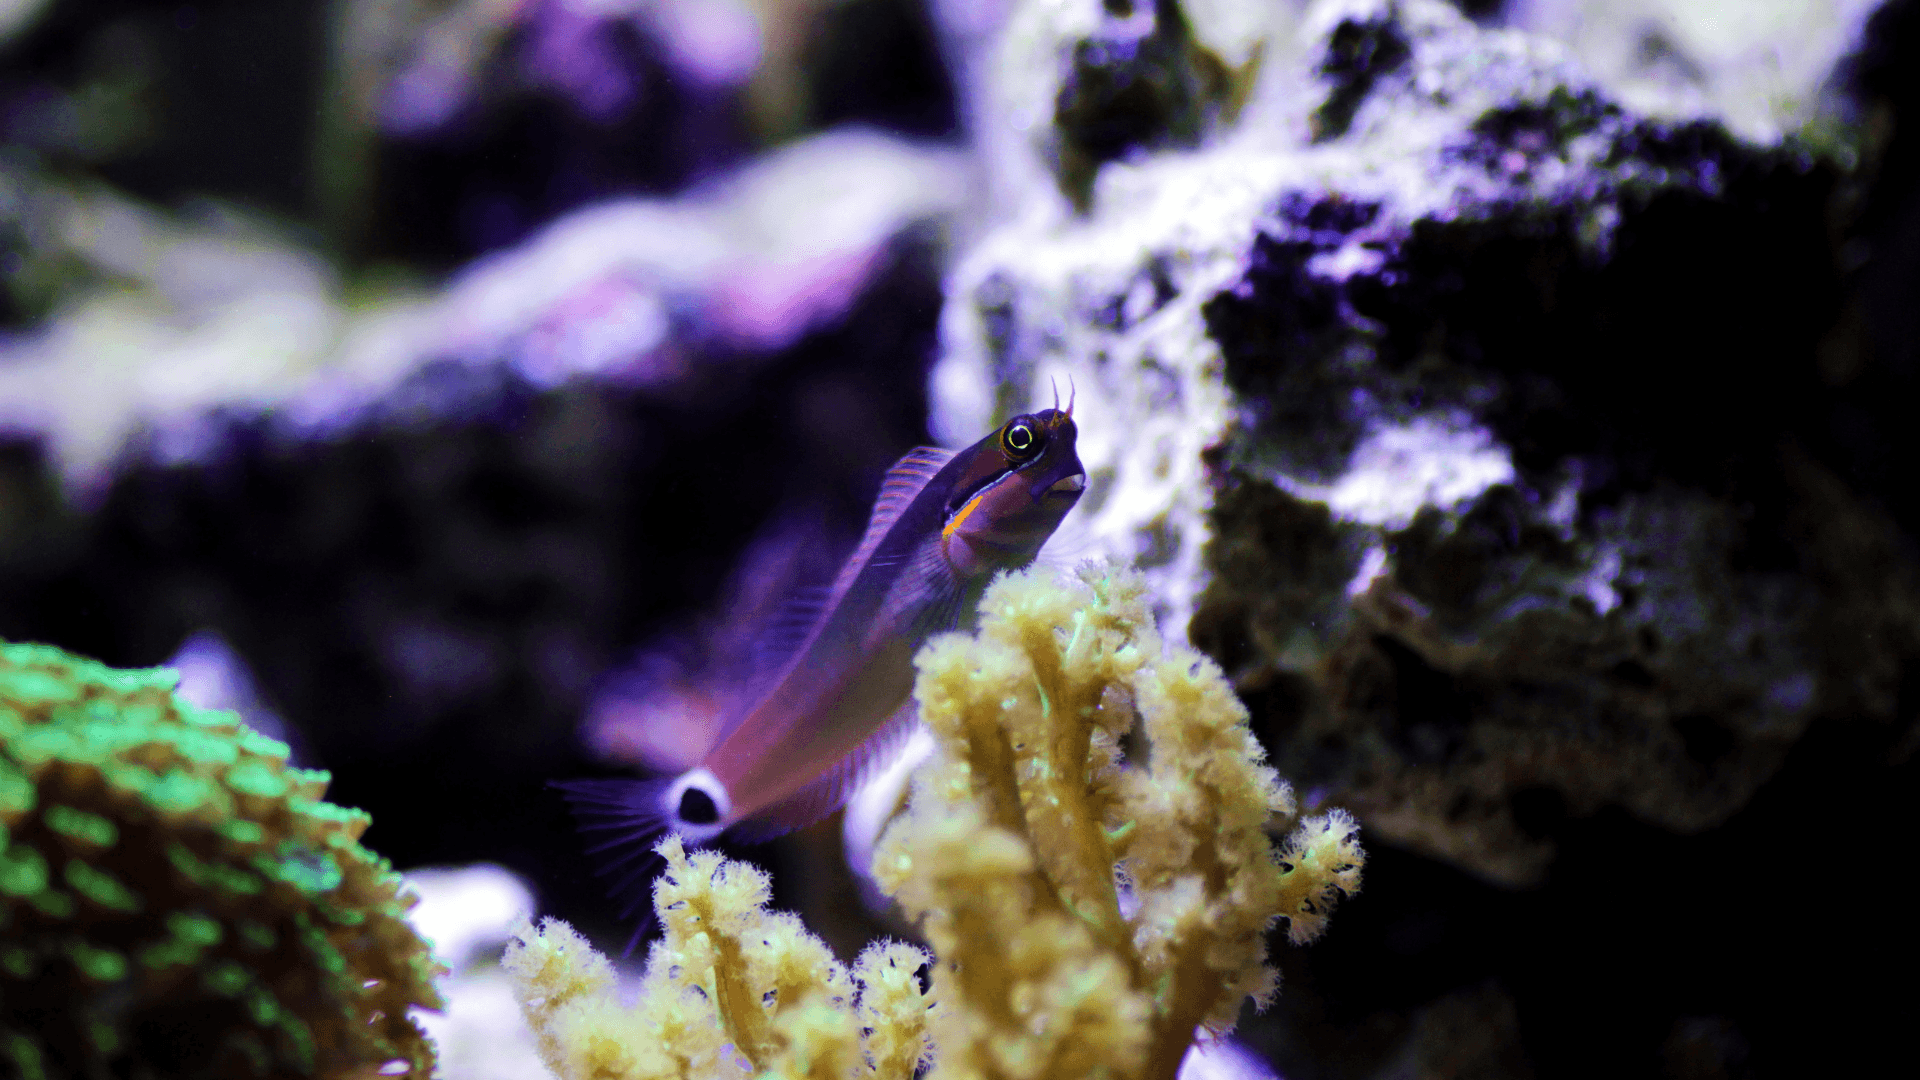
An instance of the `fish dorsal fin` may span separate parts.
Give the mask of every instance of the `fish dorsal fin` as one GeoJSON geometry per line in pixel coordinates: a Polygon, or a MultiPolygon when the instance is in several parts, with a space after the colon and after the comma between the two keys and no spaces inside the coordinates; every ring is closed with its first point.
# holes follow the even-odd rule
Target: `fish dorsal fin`
{"type": "Polygon", "coordinates": [[[832,591],[827,585],[798,588],[759,630],[752,643],[748,659],[751,673],[756,677],[764,677],[784,666],[803,645],[827,605],[832,591]]]}
{"type": "MultiPolygon", "coordinates": [[[[773,686],[806,647],[828,611],[847,591],[907,509],[955,454],[937,447],[918,447],[905,454],[886,474],[865,531],[856,549],[848,556],[830,588],[802,590],[789,600],[754,640],[750,651],[752,692],[743,700],[756,701],[773,686]]],[[[735,709],[720,726],[715,744],[725,740],[745,720],[747,709],[735,709]]]]}
{"type": "Polygon", "coordinates": [[[908,452],[889,470],[884,479],[870,519],[868,529],[859,546],[859,553],[866,553],[898,518],[934,477],[955,456],[952,451],[934,447],[918,447],[908,452]]]}
{"type": "Polygon", "coordinates": [[[908,452],[886,474],[867,527],[858,546],[845,563],[841,577],[834,587],[836,593],[871,560],[874,553],[891,528],[926,486],[953,457],[954,452],[934,447],[919,447],[908,452]]]}
{"type": "Polygon", "coordinates": [[[760,842],[815,823],[842,806],[862,784],[890,764],[906,744],[918,722],[917,702],[910,697],[870,736],[827,771],[794,794],[759,811],[729,831],[729,835],[748,843],[760,842]]]}

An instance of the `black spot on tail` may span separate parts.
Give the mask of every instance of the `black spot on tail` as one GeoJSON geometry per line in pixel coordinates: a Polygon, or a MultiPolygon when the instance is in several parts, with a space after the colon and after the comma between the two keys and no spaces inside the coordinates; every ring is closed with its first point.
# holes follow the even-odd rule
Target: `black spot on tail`
{"type": "Polygon", "coordinates": [[[718,807],[710,795],[696,787],[688,787],[681,795],[678,808],[678,818],[688,824],[705,826],[716,823],[720,816],[718,807]]]}

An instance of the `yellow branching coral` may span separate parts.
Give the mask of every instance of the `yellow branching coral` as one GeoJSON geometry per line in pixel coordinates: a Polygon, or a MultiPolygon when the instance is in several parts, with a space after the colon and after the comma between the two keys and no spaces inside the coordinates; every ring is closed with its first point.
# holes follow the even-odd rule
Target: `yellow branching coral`
{"type": "Polygon", "coordinates": [[[765,873],[668,839],[656,849],[668,862],[653,896],[667,934],[651,951],[637,1008],[614,1004],[611,968],[562,923],[525,930],[506,958],[550,1067],[564,1080],[664,1077],[912,1077],[936,1046],[935,1076],[1002,1079],[1172,1078],[1199,1028],[1225,1031],[1248,996],[1264,1004],[1277,985],[1264,948],[1267,928],[1283,917],[1296,944],[1318,936],[1336,899],[1358,890],[1363,859],[1353,819],[1337,810],[1300,822],[1290,790],[1266,765],[1240,705],[1214,662],[1186,647],[1164,647],[1153,627],[1137,573],[1093,567],[1062,583],[1028,572],[997,581],[983,598],[979,633],[938,638],[919,654],[916,694],[940,752],[917,776],[910,809],[889,828],[874,861],[875,877],[922,926],[937,955],[930,994],[922,995],[915,971],[933,959],[911,945],[876,944],[848,972],[791,915],[768,913],[765,873]],[[1144,760],[1123,762],[1120,746],[1132,734],[1144,760]],[[1295,829],[1277,852],[1268,834],[1295,829]]]}
{"type": "Polygon", "coordinates": [[[563,1080],[638,1080],[656,1077],[743,1077],[751,1075],[842,1080],[859,1075],[909,1080],[928,1053],[925,1002],[914,974],[932,958],[913,946],[883,941],[867,948],[850,972],[792,914],[768,912],[769,878],[758,868],[705,851],[687,853],[678,838],[669,837],[656,848],[667,864],[654,889],[654,901],[667,933],[651,949],[637,1004],[631,1010],[616,1003],[613,968],[566,924],[549,919],[537,930],[523,926],[502,961],[516,983],[523,1011],[537,1033],[544,1062],[563,1080]]]}
{"type": "Polygon", "coordinates": [[[1198,1026],[1224,1031],[1247,996],[1264,1003],[1276,987],[1263,942],[1274,918],[1286,918],[1295,943],[1316,937],[1335,898],[1358,890],[1363,859],[1352,819],[1338,810],[1300,824],[1281,854],[1272,850],[1267,830],[1296,824],[1291,790],[1267,767],[1239,702],[1214,662],[1186,647],[1163,648],[1144,603],[1142,579],[1132,572],[1094,566],[1066,585],[1029,571],[997,581],[983,600],[979,633],[939,638],[920,653],[916,693],[941,755],[918,776],[910,812],[890,829],[875,860],[876,877],[923,926],[938,955],[933,1030],[943,1075],[1018,1078],[1081,1076],[1172,1077],[1198,1026]],[[1145,763],[1123,766],[1116,748],[1139,718],[1145,763]]]}

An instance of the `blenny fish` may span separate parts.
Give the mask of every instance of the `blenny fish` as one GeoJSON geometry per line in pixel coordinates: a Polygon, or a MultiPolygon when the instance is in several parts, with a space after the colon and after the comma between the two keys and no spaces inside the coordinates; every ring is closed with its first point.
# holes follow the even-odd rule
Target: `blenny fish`
{"type": "Polygon", "coordinates": [[[697,845],[727,834],[746,840],[763,839],[809,824],[838,808],[872,768],[883,763],[912,730],[913,656],[930,637],[970,620],[992,575],[1029,564],[1085,490],[1085,473],[1076,453],[1072,401],[1064,412],[1056,407],[1015,417],[972,446],[957,452],[924,447],[910,452],[887,473],[865,534],[817,608],[793,624],[801,629],[779,663],[769,663],[763,689],[746,697],[752,704],[722,723],[720,735],[697,766],[671,779],[574,781],[560,784],[584,830],[599,836],[592,850],[617,856],[602,871],[610,874],[640,858],[614,891],[634,895],[628,914],[643,903],[649,841],[668,830],[697,845]]]}

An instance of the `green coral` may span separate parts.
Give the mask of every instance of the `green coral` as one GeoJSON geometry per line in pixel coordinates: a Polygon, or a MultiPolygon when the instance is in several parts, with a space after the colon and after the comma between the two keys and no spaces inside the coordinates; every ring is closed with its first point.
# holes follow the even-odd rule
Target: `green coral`
{"type": "Polygon", "coordinates": [[[370,818],[321,800],[328,774],[288,767],[286,746],[245,727],[233,714],[199,709],[171,693],[178,676],[169,670],[116,670],[48,646],[0,644],[0,1073],[24,1077],[143,1077],[346,1076],[404,1061],[411,1076],[431,1075],[432,1051],[406,1010],[442,1004],[431,982],[440,970],[405,919],[398,874],[357,842],[370,818]]]}

